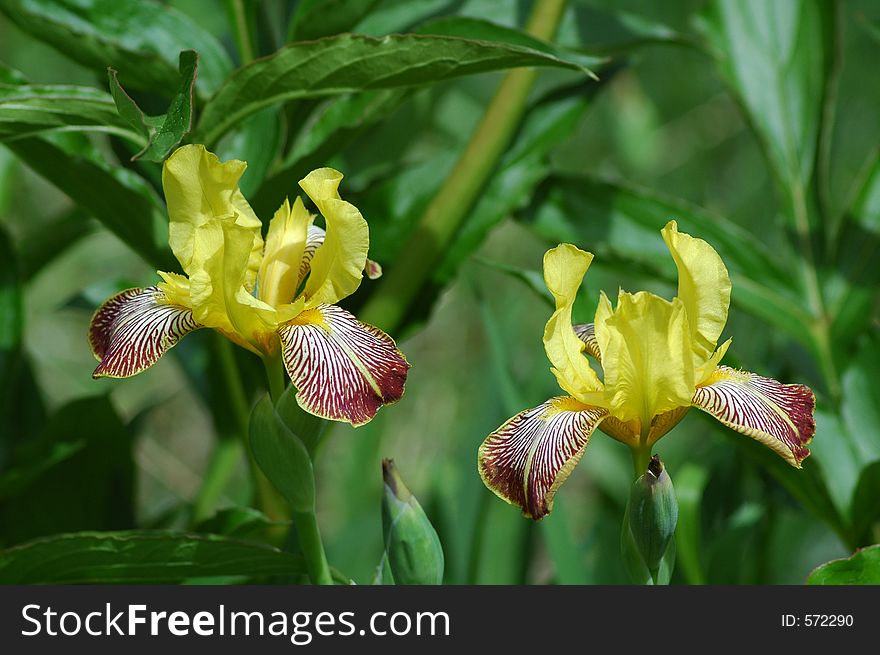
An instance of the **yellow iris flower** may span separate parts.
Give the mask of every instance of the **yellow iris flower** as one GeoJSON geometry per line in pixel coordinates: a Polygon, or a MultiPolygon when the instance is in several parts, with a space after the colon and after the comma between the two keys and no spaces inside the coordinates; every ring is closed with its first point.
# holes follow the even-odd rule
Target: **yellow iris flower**
{"type": "Polygon", "coordinates": [[[162,178],[170,222],[169,243],[185,274],[158,272],[163,281],[155,286],[125,290],[105,302],[93,316],[88,338],[99,363],[93,377],[125,378],[144,371],[190,331],[206,326],[216,330],[239,345],[265,358],[280,356],[298,392],[297,400],[305,410],[322,417],[360,425],[370,420],[382,405],[397,401],[402,395],[409,365],[388,335],[334,305],[358,289],[365,269],[371,278],[381,274],[377,264],[368,260],[369,226],[355,206],[341,199],[338,189],[343,174],[327,167],[313,171],[298,183],[324,218],[326,230],[312,224],[315,219],[298,196],[292,205],[286,199],[270,221],[264,242],[261,223],[237,185],[247,165],[241,161],[222,162],[200,144],[178,148],[164,164],[162,178]]]}
{"type": "Polygon", "coordinates": [[[601,293],[593,324],[572,326],[572,306],[594,255],[564,243],[544,254],[544,279],[557,304],[542,337],[558,385],[569,395],[557,397],[511,418],[485,440],[478,452],[478,467],[485,485],[501,498],[520,507],[527,516],[538,520],[552,510],[553,496],[580,459],[595,427],[630,447],[639,460],[645,460],[653,444],[678,423],[692,406],[703,410],[727,426],[766,444],[796,468],[810,452],[806,447],[814,434],[814,395],[807,386],[782,384],[769,378],[719,365],[732,340],[715,347],[727,321],[731,284],[726,267],[717,252],[706,242],[678,231],[676,221],[669,222],[661,232],[678,269],[678,295],[671,301],[644,291],[633,294],[620,290],[616,307],[601,293]],[[603,374],[602,381],[584,354],[591,356],[603,374]]]}

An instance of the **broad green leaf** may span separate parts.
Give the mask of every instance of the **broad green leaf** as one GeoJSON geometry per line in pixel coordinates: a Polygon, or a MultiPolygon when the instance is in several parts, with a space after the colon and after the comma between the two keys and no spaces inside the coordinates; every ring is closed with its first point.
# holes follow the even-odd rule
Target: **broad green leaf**
{"type": "MultiPolygon", "coordinates": [[[[13,393],[18,384],[22,366],[22,353],[21,349],[24,326],[23,289],[17,258],[10,239],[5,230],[0,225],[0,414],[3,418],[0,424],[4,432],[13,426],[6,424],[6,417],[11,415],[12,409],[13,393]]],[[[2,464],[2,454],[0,454],[0,464],[2,464]]]]}
{"type": "Polygon", "coordinates": [[[22,439],[12,454],[1,485],[4,494],[0,503],[0,538],[8,545],[49,534],[82,530],[126,529],[132,527],[134,487],[131,442],[126,429],[106,396],[75,400],[53,414],[39,436],[22,439]]]}
{"type": "Polygon", "coordinates": [[[103,74],[109,66],[117,70],[130,86],[170,96],[178,84],[178,53],[191,48],[200,54],[200,67],[197,87],[204,96],[215,91],[232,69],[231,61],[221,45],[194,21],[171,7],[152,0],[0,0],[0,11],[20,28],[81,64],[103,74]]]}
{"type": "Polygon", "coordinates": [[[147,261],[157,268],[168,271],[177,270],[177,266],[167,249],[167,222],[164,216],[164,208],[155,193],[143,179],[131,171],[110,164],[81,134],[58,134],[51,137],[18,139],[5,144],[11,151],[34,171],[65,193],[147,261]]]}
{"type": "Polygon", "coordinates": [[[111,95],[91,87],[57,85],[43,86],[20,84],[8,85],[0,84],[0,141],[33,136],[49,131],[90,131],[114,134],[137,144],[142,144],[143,140],[137,132],[132,131],[126,122],[116,113],[111,95]]]}
{"type": "Polygon", "coordinates": [[[850,507],[862,465],[855,443],[839,414],[830,412],[821,407],[815,412],[816,433],[810,444],[811,460],[815,461],[821,474],[830,496],[841,516],[850,516],[850,507]]]}
{"type": "Polygon", "coordinates": [[[541,52],[559,59],[579,63],[587,71],[602,64],[603,59],[561,48],[533,36],[522,30],[511,28],[487,20],[462,16],[450,16],[429,21],[420,25],[414,32],[422,34],[456,37],[476,41],[481,41],[491,44],[504,44],[521,47],[541,52]]]}
{"type": "Polygon", "coordinates": [[[23,85],[28,83],[26,76],[18,70],[12,68],[1,62],[0,63],[0,85],[23,85]]]}
{"type": "Polygon", "coordinates": [[[62,253],[81,239],[95,231],[97,224],[86,212],[75,206],[48,219],[40,225],[39,229],[26,232],[18,244],[19,257],[21,261],[21,272],[24,280],[29,280],[62,253]]]}
{"type": "Polygon", "coordinates": [[[331,99],[316,110],[311,116],[277,170],[261,185],[257,194],[252,200],[252,204],[259,215],[271,213],[282,198],[290,194],[296,181],[306,176],[310,171],[325,165],[328,160],[362,132],[390,115],[410,95],[408,90],[394,89],[392,90],[367,91],[331,99]]]}
{"type": "Polygon", "coordinates": [[[465,75],[522,66],[552,66],[588,72],[582,65],[528,47],[487,43],[452,37],[421,35],[392,35],[379,39],[359,35],[343,34],[309,42],[294,43],[265,58],[256,61],[236,71],[204,108],[194,140],[211,144],[242,119],[264,107],[291,100],[349,93],[373,89],[392,89],[424,85],[465,75]]]}
{"type": "Polygon", "coordinates": [[[109,79],[110,91],[120,116],[148,141],[142,150],[133,156],[132,160],[143,159],[154,162],[161,162],[191,129],[194,109],[193,89],[198,67],[198,56],[195,51],[187,50],[180,53],[179,67],[180,73],[180,83],[165,114],[158,116],[147,116],[124,90],[118,80],[117,70],[109,69],[109,79]]]}
{"type": "Polygon", "coordinates": [[[807,584],[816,585],[880,585],[880,545],[873,545],[857,551],[848,558],[833,560],[818,567],[811,572],[807,580],[807,584]]]}
{"type": "Polygon", "coordinates": [[[583,49],[592,54],[627,54],[638,47],[657,44],[673,44],[693,46],[689,37],[677,31],[668,25],[648,16],[626,11],[612,5],[606,7],[596,6],[581,3],[576,7],[577,37],[583,49]]]}
{"type": "Polygon", "coordinates": [[[679,512],[675,538],[678,561],[689,584],[706,584],[705,568],[702,561],[702,538],[702,498],[709,476],[707,468],[689,462],[674,474],[675,491],[678,502],[679,512]]]}
{"type": "Polygon", "coordinates": [[[166,531],[124,531],[120,532],[86,532],[53,536],[24,544],[0,552],[0,584],[167,584],[180,582],[187,579],[220,576],[239,576],[247,578],[306,573],[302,558],[262,544],[213,535],[190,534],[166,531]]]}
{"type": "MultiPolygon", "coordinates": [[[[283,143],[280,110],[276,107],[269,107],[250,116],[228,133],[217,145],[216,152],[221,161],[236,159],[246,161],[248,165],[244,175],[241,180],[240,187],[245,196],[252,200],[256,191],[263,185],[265,177],[273,164],[283,143]]],[[[284,181],[284,186],[273,199],[273,204],[264,211],[255,210],[258,216],[272,216],[284,198],[295,193],[298,189],[296,183],[304,174],[297,178],[287,177],[284,181]]],[[[325,161],[315,168],[325,165],[325,161]]]]}
{"type": "Polygon", "coordinates": [[[435,280],[441,282],[448,281],[464,259],[480,245],[490,230],[513,212],[526,206],[533,196],[535,188],[549,172],[548,154],[554,147],[568,138],[586,112],[591,92],[582,96],[536,106],[531,109],[524,119],[518,135],[508,151],[502,158],[497,171],[471,211],[470,216],[447,251],[435,274],[435,280]]]}
{"type": "Polygon", "coordinates": [[[301,0],[296,6],[288,31],[288,41],[309,40],[344,32],[348,32],[378,4],[381,0],[301,0]]]}
{"type": "Polygon", "coordinates": [[[572,524],[567,509],[567,501],[558,495],[555,500],[552,516],[541,522],[540,527],[544,542],[555,569],[555,581],[559,584],[590,584],[590,580],[585,565],[585,553],[574,537],[572,524]]]}
{"type": "Polygon", "coordinates": [[[234,507],[218,511],[215,515],[199,523],[193,528],[193,532],[206,533],[251,540],[266,541],[264,537],[267,532],[280,525],[287,525],[286,522],[276,522],[271,520],[258,510],[246,507],[234,507]]]}
{"type": "Polygon", "coordinates": [[[764,148],[772,169],[788,200],[789,213],[802,231],[806,229],[807,210],[805,197],[813,174],[822,116],[823,94],[832,56],[832,40],[834,17],[831,3],[824,0],[781,0],[774,2],[759,0],[713,0],[700,17],[698,25],[716,59],[719,70],[741,103],[764,148]]]}
{"type": "Polygon", "coordinates": [[[254,458],[266,476],[290,504],[295,512],[313,512],[315,504],[315,487],[312,463],[305,445],[282,421],[268,396],[264,395],[252,410],[249,431],[249,440],[254,458]]]}
{"type": "Polygon", "coordinates": [[[316,449],[327,426],[327,421],[302,409],[296,400],[296,388],[291,384],[285,390],[276,404],[275,411],[282,422],[306,447],[313,460],[316,449]]]}
{"type": "Polygon", "coordinates": [[[880,519],[880,504],[878,500],[880,496],[880,460],[871,463],[863,468],[853,495],[850,511],[850,517],[853,527],[853,534],[859,544],[868,543],[872,541],[870,532],[872,525],[880,519]]]}
{"type": "Polygon", "coordinates": [[[858,462],[868,462],[880,459],[880,388],[877,383],[877,373],[880,368],[880,342],[876,339],[867,339],[850,366],[842,375],[842,385],[841,414],[844,425],[852,440],[858,462]]]}
{"type": "Polygon", "coordinates": [[[604,181],[587,176],[553,176],[544,187],[548,199],[525,217],[537,233],[551,243],[570,242],[590,251],[604,264],[640,268],[656,277],[676,280],[673,261],[660,235],[660,229],[671,219],[677,219],[680,230],[705,240],[718,251],[729,270],[733,286],[732,302],[737,306],[781,329],[810,348],[815,346],[804,326],[810,324],[810,317],[796,299],[798,294],[792,287],[790,271],[791,252],[770,253],[756,237],[736,224],[682,201],[668,198],[654,192],[626,184],[604,181]]]}

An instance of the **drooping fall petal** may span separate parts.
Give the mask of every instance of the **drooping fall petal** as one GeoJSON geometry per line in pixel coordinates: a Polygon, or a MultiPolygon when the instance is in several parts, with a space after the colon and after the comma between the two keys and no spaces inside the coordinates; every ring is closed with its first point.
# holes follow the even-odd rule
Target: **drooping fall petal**
{"type": "Polygon", "coordinates": [[[398,401],[403,393],[409,365],[390,337],[379,329],[359,321],[350,313],[336,306],[322,305],[304,312],[279,328],[284,364],[297,392],[297,401],[308,412],[331,420],[346,421],[357,427],[371,420],[381,406],[398,401]]]}
{"type": "Polygon", "coordinates": [[[590,402],[602,388],[602,384],[582,353],[587,345],[576,334],[572,324],[572,308],[579,288],[593,258],[592,254],[582,251],[571,244],[562,244],[545,253],[543,264],[545,283],[555,300],[556,308],[545,327],[543,338],[546,353],[552,365],[551,369],[562,389],[582,402],[590,402]]]}
{"type": "Polygon", "coordinates": [[[92,319],[89,330],[89,342],[93,353],[100,362],[92,376],[96,378],[102,377],[121,378],[133,376],[153,365],[162,355],[188,333],[202,327],[194,318],[190,308],[167,303],[165,294],[157,287],[128,289],[112,297],[99,307],[92,319]]]}
{"type": "Polygon", "coordinates": [[[791,465],[800,468],[802,462],[810,453],[807,447],[815,431],[814,416],[815,396],[807,386],[796,384],[783,384],[771,379],[748,372],[720,366],[704,385],[698,387],[694,393],[693,405],[713,416],[725,425],[768,446],[780,455],[791,465]]]}
{"type": "Polygon", "coordinates": [[[318,208],[325,220],[327,228],[324,242],[317,250],[310,264],[311,272],[305,286],[306,307],[310,309],[322,304],[332,304],[352,294],[360,285],[369,247],[369,232],[367,224],[357,207],[339,198],[338,187],[343,177],[340,172],[329,168],[322,168],[311,172],[299,184],[318,208]]]}
{"type": "Polygon", "coordinates": [[[582,456],[593,430],[607,416],[607,411],[601,408],[585,405],[570,397],[556,397],[534,408],[523,411],[510,419],[488,437],[480,447],[478,455],[479,472],[486,486],[507,502],[520,507],[525,515],[536,520],[550,513],[556,491],[569,475],[582,456]]]}
{"type": "Polygon", "coordinates": [[[684,304],[677,298],[670,302],[646,291],[633,294],[621,291],[616,309],[608,316],[610,304],[605,297],[600,302],[596,315],[595,331],[602,355],[606,400],[612,414],[623,422],[639,419],[643,430],[648,427],[653,417],[681,406],[689,406],[694,390],[694,375],[687,318],[684,304]]]}
{"type": "Polygon", "coordinates": [[[727,269],[719,255],[707,242],[678,231],[676,221],[670,221],[661,232],[678,269],[678,296],[684,303],[689,324],[695,367],[699,366],[709,359],[727,321],[731,290],[731,283],[727,269]]]}
{"type": "Polygon", "coordinates": [[[169,232],[169,242],[172,250],[186,273],[191,276],[195,271],[193,267],[193,255],[199,227],[212,220],[221,220],[229,222],[249,231],[251,240],[246,268],[245,283],[248,290],[253,289],[262,256],[263,244],[261,233],[262,225],[239,189],[238,182],[247,167],[245,162],[234,160],[221,163],[215,154],[210,152],[202,145],[186,145],[176,150],[166,161],[163,167],[162,182],[170,219],[169,232]]]}

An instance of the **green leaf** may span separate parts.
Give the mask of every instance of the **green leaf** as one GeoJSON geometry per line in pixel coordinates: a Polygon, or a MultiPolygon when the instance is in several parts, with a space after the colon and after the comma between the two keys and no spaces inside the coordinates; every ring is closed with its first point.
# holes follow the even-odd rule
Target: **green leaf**
{"type": "Polygon", "coordinates": [[[576,541],[573,534],[573,527],[567,509],[567,504],[564,498],[557,496],[554,501],[553,514],[541,522],[540,527],[544,542],[553,564],[555,571],[555,581],[559,584],[590,584],[590,580],[586,568],[586,559],[584,551],[576,541]]]}
{"type": "Polygon", "coordinates": [[[54,536],[20,545],[0,552],[0,584],[163,584],[176,583],[191,578],[204,578],[218,576],[240,576],[248,578],[281,575],[305,574],[305,567],[301,558],[261,544],[214,535],[201,535],[160,531],[124,531],[120,532],[87,532],[54,536]]]}
{"type": "Polygon", "coordinates": [[[0,11],[20,28],[81,64],[103,74],[109,66],[118,70],[121,77],[132,87],[167,95],[178,85],[178,52],[189,49],[197,50],[201,58],[197,86],[201,94],[208,95],[216,90],[232,69],[231,61],[220,44],[194,21],[171,7],[152,0],[0,0],[0,11]]]}
{"type": "Polygon", "coordinates": [[[249,439],[254,458],[266,476],[290,504],[295,512],[314,512],[315,503],[315,487],[312,463],[305,445],[284,423],[276,412],[268,395],[264,395],[255,406],[250,416],[249,439]]]}
{"type": "Polygon", "coordinates": [[[177,265],[167,249],[167,221],[164,217],[164,207],[148,184],[139,175],[106,162],[105,156],[94,149],[85,137],[75,134],[58,134],[51,137],[19,139],[6,143],[7,147],[35,172],[57,187],[93,216],[149,263],[159,269],[169,271],[177,270],[177,265]]]}
{"type": "Polygon", "coordinates": [[[713,0],[701,16],[698,25],[715,57],[719,70],[741,103],[762,144],[773,171],[788,199],[789,206],[795,214],[803,211],[804,197],[813,175],[821,123],[824,89],[831,62],[834,19],[831,3],[821,0],[766,2],[762,0],[713,0]]]}
{"type": "Polygon", "coordinates": [[[378,4],[381,0],[301,0],[296,6],[288,31],[288,41],[310,40],[349,31],[378,4]]]}
{"type": "Polygon", "coordinates": [[[30,280],[57,257],[81,239],[94,232],[97,225],[88,214],[78,207],[74,207],[50,217],[38,228],[24,234],[18,245],[19,257],[21,261],[21,272],[24,280],[30,280]]]}
{"type": "Polygon", "coordinates": [[[589,249],[602,264],[624,266],[629,270],[641,268],[652,276],[675,281],[675,270],[673,261],[660,235],[660,230],[669,219],[676,218],[681,230],[708,242],[718,251],[728,268],[733,285],[732,303],[777,327],[810,348],[815,346],[810,335],[803,327],[812,321],[797,299],[798,295],[791,283],[791,252],[771,252],[753,235],[736,224],[680,200],[668,198],[654,192],[627,184],[600,180],[587,176],[557,176],[550,179],[541,191],[546,191],[546,200],[526,217],[538,234],[552,243],[570,242],[589,249]]]}
{"type": "Polygon", "coordinates": [[[878,500],[880,496],[880,461],[875,461],[863,468],[853,495],[850,511],[851,520],[853,525],[853,532],[859,544],[870,543],[871,539],[870,531],[873,524],[880,519],[880,504],[878,500]]]}
{"type": "Polygon", "coordinates": [[[701,534],[702,530],[701,510],[703,493],[709,478],[709,471],[704,467],[688,463],[675,473],[675,486],[679,509],[679,518],[675,538],[678,561],[689,584],[706,584],[705,568],[702,562],[701,534]]]}
{"type": "Polygon", "coordinates": [[[204,108],[194,140],[210,145],[245,117],[269,105],[296,99],[351,93],[372,89],[392,89],[424,85],[465,75],[522,66],[546,66],[566,68],[588,72],[582,65],[527,47],[502,44],[493,44],[452,37],[421,35],[392,35],[379,39],[358,35],[344,34],[309,42],[295,43],[237,70],[204,108]]]}
{"type": "Polygon", "coordinates": [[[285,525],[289,523],[272,521],[261,512],[255,509],[247,507],[234,507],[218,511],[215,515],[199,523],[193,528],[193,532],[214,534],[251,540],[266,541],[267,533],[280,525],[285,525]]]}
{"type": "Polygon", "coordinates": [[[18,70],[12,68],[1,62],[0,63],[0,84],[5,85],[23,85],[28,83],[26,76],[18,70]]]}
{"type": "Polygon", "coordinates": [[[599,79],[590,72],[591,68],[597,67],[603,63],[603,59],[556,46],[533,36],[522,30],[504,26],[487,20],[463,16],[450,16],[429,21],[420,25],[414,32],[421,34],[456,37],[476,41],[481,41],[487,44],[504,44],[521,47],[547,54],[561,60],[575,62],[581,65],[594,79],[599,79]]]}
{"type": "Polygon", "coordinates": [[[126,529],[133,526],[133,508],[134,488],[131,443],[126,430],[106,396],[75,400],[63,407],[52,416],[38,438],[20,439],[0,484],[4,495],[0,499],[0,534],[6,545],[53,533],[83,530],[126,529]]]}
{"type": "Polygon", "coordinates": [[[112,68],[108,70],[110,91],[120,116],[148,140],[142,150],[133,156],[131,160],[144,159],[155,162],[161,162],[191,129],[194,109],[193,102],[193,93],[198,65],[198,56],[195,51],[187,50],[180,53],[179,63],[180,81],[178,88],[172,99],[167,112],[160,116],[146,116],[131,97],[127,94],[119,83],[117,71],[112,68]]]}
{"type": "MultiPolygon", "coordinates": [[[[262,186],[264,179],[274,162],[283,143],[280,112],[277,107],[270,107],[250,116],[232,130],[217,144],[216,153],[221,160],[236,159],[246,161],[248,165],[240,184],[240,188],[246,197],[253,198],[253,194],[262,186]]],[[[273,199],[273,204],[264,212],[270,217],[281,203],[281,199],[292,193],[291,189],[295,186],[295,180],[288,176],[283,182],[283,187],[273,199]]],[[[323,166],[326,162],[322,162],[319,166],[323,166]]]]}
{"type": "Polygon", "coordinates": [[[13,391],[17,388],[22,366],[22,353],[21,349],[24,326],[23,289],[16,255],[10,239],[5,230],[0,225],[0,414],[3,418],[0,424],[4,430],[11,429],[12,425],[6,425],[6,419],[12,412],[13,391]]]}
{"type": "Polygon", "coordinates": [[[276,404],[275,411],[282,422],[306,447],[312,458],[327,426],[327,421],[302,409],[296,399],[296,389],[292,384],[287,386],[276,404]]]}
{"type": "Polygon", "coordinates": [[[816,568],[810,573],[806,584],[819,585],[880,585],[880,545],[874,545],[857,551],[848,558],[833,560],[816,568]]]}
{"type": "Polygon", "coordinates": [[[877,372],[880,368],[880,339],[867,339],[850,366],[842,375],[842,389],[841,414],[843,423],[853,442],[858,461],[867,462],[880,459],[880,392],[877,383],[877,372]]]}
{"type": "Polygon", "coordinates": [[[114,134],[137,144],[144,142],[139,134],[131,130],[115,111],[112,97],[105,92],[88,87],[56,85],[43,86],[22,84],[8,85],[0,84],[0,141],[33,136],[49,131],[90,131],[114,134]]]}
{"type": "Polygon", "coordinates": [[[470,215],[438,267],[434,279],[439,282],[446,282],[452,277],[463,260],[481,244],[490,230],[513,212],[526,206],[533,196],[535,188],[549,173],[548,153],[557,145],[567,139],[585,114],[591,92],[583,95],[557,102],[538,105],[530,110],[524,119],[516,140],[500,162],[498,170],[478,200],[470,215]]]}

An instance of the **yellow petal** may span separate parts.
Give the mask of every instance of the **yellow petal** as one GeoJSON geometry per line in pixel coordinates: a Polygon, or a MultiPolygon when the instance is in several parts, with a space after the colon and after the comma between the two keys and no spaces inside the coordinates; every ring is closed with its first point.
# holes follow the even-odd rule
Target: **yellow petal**
{"type": "Polygon", "coordinates": [[[732,337],[719,346],[716,350],[705,363],[697,368],[695,372],[695,384],[699,386],[712,376],[721,360],[723,358],[732,342],[732,337]]]}
{"type": "Polygon", "coordinates": [[[190,281],[185,276],[170,272],[156,271],[164,281],[156,286],[164,293],[164,301],[168,303],[188,308],[192,306],[190,294],[190,281]]]}
{"type": "Polygon", "coordinates": [[[251,245],[251,238],[249,229],[224,220],[212,220],[200,226],[195,233],[192,262],[194,271],[190,278],[190,291],[194,317],[199,323],[218,330],[237,343],[257,353],[271,352],[277,345],[275,334],[278,324],[277,313],[273,307],[253,297],[245,285],[247,266],[251,245]]]}
{"type": "Polygon", "coordinates": [[[223,163],[202,145],[187,145],[176,150],[166,161],[163,167],[162,182],[168,208],[170,223],[170,246],[185,272],[192,277],[193,271],[193,256],[199,227],[212,220],[222,220],[236,225],[247,231],[250,241],[245,280],[248,289],[253,289],[262,254],[261,224],[239,189],[238,182],[247,167],[246,162],[231,160],[223,163]]]}
{"type": "Polygon", "coordinates": [[[341,173],[331,168],[322,168],[312,172],[298,183],[318,208],[326,221],[326,237],[311,261],[311,270],[305,289],[308,309],[323,304],[333,304],[350,295],[359,287],[366,262],[369,243],[369,233],[367,223],[357,208],[341,199],[338,192],[338,186],[343,177],[341,173]]]}
{"type": "Polygon", "coordinates": [[[648,429],[654,416],[682,406],[689,406],[694,392],[694,375],[686,310],[681,300],[677,298],[670,302],[646,291],[634,295],[620,291],[617,307],[611,315],[607,314],[610,303],[601,300],[596,316],[595,331],[602,355],[606,400],[613,416],[623,422],[639,419],[642,432],[648,429]]]}
{"type": "Polygon", "coordinates": [[[581,250],[570,244],[562,244],[546,252],[543,261],[545,283],[555,299],[556,309],[545,326],[543,338],[546,353],[552,365],[551,369],[562,389],[580,401],[589,404],[596,403],[597,393],[602,391],[602,385],[583,353],[586,345],[576,334],[572,325],[572,308],[580,285],[593,258],[592,254],[581,250]]]}
{"type": "Polygon", "coordinates": [[[291,208],[287,199],[275,214],[269,225],[265,246],[265,253],[261,263],[258,280],[259,298],[273,307],[292,302],[297,290],[300,270],[306,245],[308,231],[313,217],[305,208],[301,199],[297,198],[291,208]]]}
{"type": "Polygon", "coordinates": [[[719,255],[707,242],[678,231],[676,221],[670,221],[662,230],[663,237],[675,261],[678,271],[678,296],[684,304],[690,329],[694,367],[700,366],[710,358],[727,320],[731,288],[731,284],[727,269],[719,255]]]}

